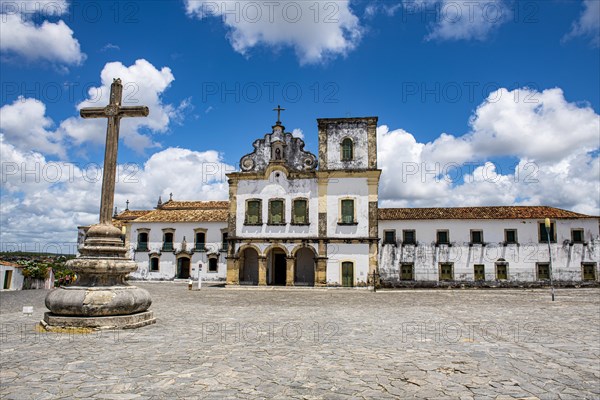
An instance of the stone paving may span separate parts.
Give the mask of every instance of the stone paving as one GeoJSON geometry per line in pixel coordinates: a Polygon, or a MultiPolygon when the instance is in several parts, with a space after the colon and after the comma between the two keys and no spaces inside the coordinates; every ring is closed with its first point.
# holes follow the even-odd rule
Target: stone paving
{"type": "Polygon", "coordinates": [[[1,292],[0,297],[1,350],[0,399],[48,399],[71,398],[116,399],[243,398],[308,399],[388,398],[455,399],[600,399],[600,289],[557,289],[557,301],[551,303],[549,290],[430,290],[369,292],[365,290],[263,290],[208,288],[188,292],[186,284],[167,282],[141,285],[152,293],[157,324],[137,330],[86,334],[35,333],[34,324],[43,317],[45,291],[1,292]],[[28,317],[21,313],[24,305],[33,305],[34,313],[28,317]]]}

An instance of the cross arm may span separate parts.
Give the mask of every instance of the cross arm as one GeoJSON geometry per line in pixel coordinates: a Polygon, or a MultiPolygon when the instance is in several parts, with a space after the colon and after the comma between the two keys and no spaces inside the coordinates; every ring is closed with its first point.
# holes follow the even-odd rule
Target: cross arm
{"type": "Polygon", "coordinates": [[[149,115],[149,108],[145,106],[124,106],[119,108],[119,115],[122,117],[145,117],[149,115]]]}
{"type": "Polygon", "coordinates": [[[90,107],[88,108],[84,108],[80,110],[80,116],[83,118],[106,118],[105,107],[90,107]]]}

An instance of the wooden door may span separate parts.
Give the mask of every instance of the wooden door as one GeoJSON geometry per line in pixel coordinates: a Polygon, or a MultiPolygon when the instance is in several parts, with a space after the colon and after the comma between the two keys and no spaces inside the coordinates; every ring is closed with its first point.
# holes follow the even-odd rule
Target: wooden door
{"type": "Polygon", "coordinates": [[[352,262],[343,262],[342,265],[342,286],[345,287],[353,287],[354,283],[354,266],[352,262]]]}

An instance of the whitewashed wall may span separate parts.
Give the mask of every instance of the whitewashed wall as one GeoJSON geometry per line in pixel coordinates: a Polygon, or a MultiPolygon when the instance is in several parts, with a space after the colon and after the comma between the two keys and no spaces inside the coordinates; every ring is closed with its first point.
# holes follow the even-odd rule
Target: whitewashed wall
{"type": "Polygon", "coordinates": [[[0,265],[0,290],[4,290],[4,289],[6,271],[12,271],[12,276],[10,285],[9,290],[21,290],[23,286],[24,279],[21,268],[13,267],[12,266],[0,265]]]}
{"type": "MultiPolygon", "coordinates": [[[[403,220],[401,221],[379,221],[379,235],[383,239],[385,230],[395,229],[397,242],[402,241],[402,229],[415,229],[418,246],[405,246],[381,245],[380,252],[379,267],[382,279],[393,282],[399,280],[400,263],[414,263],[415,281],[438,281],[439,263],[450,262],[454,264],[454,280],[470,281],[474,280],[474,264],[481,264],[485,266],[486,280],[495,280],[495,262],[501,257],[508,262],[508,281],[536,281],[536,263],[550,261],[547,242],[539,243],[538,232],[538,220],[403,220]],[[436,234],[437,229],[448,229],[452,246],[435,246],[436,234]],[[505,229],[518,229],[518,245],[503,245],[505,229]],[[477,245],[469,246],[471,229],[482,229],[485,246],[477,245]]],[[[597,220],[556,220],[557,241],[551,245],[553,261],[553,279],[565,281],[582,281],[582,262],[596,262],[596,269],[600,260],[600,240],[597,220]],[[571,237],[571,229],[584,229],[584,239],[588,244],[569,244],[571,237]]]]}
{"type": "Polygon", "coordinates": [[[149,259],[151,253],[159,252],[163,244],[163,229],[175,229],[173,246],[176,251],[181,250],[181,243],[185,235],[188,252],[194,248],[195,240],[195,229],[199,228],[206,229],[206,252],[194,252],[190,261],[192,279],[197,279],[199,264],[202,264],[201,276],[203,280],[216,281],[224,280],[226,276],[226,253],[221,251],[222,245],[222,230],[227,228],[227,222],[181,223],[141,223],[134,222],[129,230],[130,248],[130,256],[138,265],[138,270],[130,275],[130,279],[151,280],[167,280],[174,279],[177,271],[177,256],[171,252],[164,252],[160,254],[159,271],[149,271],[149,259]],[[148,246],[149,252],[136,252],[137,244],[138,229],[150,229],[148,246]],[[208,253],[214,253],[218,253],[218,269],[217,273],[208,271],[208,253]]]}
{"type": "Polygon", "coordinates": [[[327,165],[320,167],[332,170],[368,169],[368,142],[367,125],[363,122],[357,123],[343,123],[339,125],[331,124],[327,131],[327,165]],[[341,142],[346,138],[350,138],[353,142],[353,160],[349,161],[341,161],[341,142]]]}
{"type": "Polygon", "coordinates": [[[362,282],[366,283],[368,278],[369,264],[369,244],[338,244],[336,243],[327,245],[328,254],[326,280],[329,285],[342,285],[341,272],[341,268],[342,262],[350,261],[354,263],[354,284],[355,286],[362,282]]]}
{"type": "Polygon", "coordinates": [[[274,171],[270,175],[268,180],[243,180],[239,182],[237,192],[236,235],[243,238],[264,237],[316,237],[318,233],[318,192],[316,179],[301,179],[289,180],[283,171],[274,171]],[[309,202],[309,225],[296,226],[291,224],[292,218],[292,200],[296,198],[307,198],[309,202]],[[285,217],[286,225],[267,226],[269,200],[276,198],[285,199],[285,217]],[[250,199],[262,199],[262,226],[250,226],[244,225],[246,209],[246,202],[250,199]]]}
{"type": "Polygon", "coordinates": [[[329,180],[327,187],[327,234],[331,237],[368,237],[369,217],[369,207],[367,178],[333,178],[329,180]],[[355,211],[358,225],[338,225],[340,210],[340,199],[350,198],[355,200],[355,211]]]}

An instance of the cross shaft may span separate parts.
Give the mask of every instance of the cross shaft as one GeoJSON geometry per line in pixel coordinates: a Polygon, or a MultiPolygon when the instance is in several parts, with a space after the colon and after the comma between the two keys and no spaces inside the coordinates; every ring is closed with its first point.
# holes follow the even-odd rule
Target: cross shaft
{"type": "Polygon", "coordinates": [[[111,224],[112,220],[112,211],[114,203],[114,196],[116,181],[116,176],[118,145],[120,123],[120,119],[126,117],[146,117],[150,114],[147,106],[121,106],[123,86],[120,79],[114,79],[111,88],[109,105],[102,107],[96,107],[84,108],[79,111],[82,118],[107,118],[106,146],[105,152],[100,213],[100,224],[111,224]]]}

